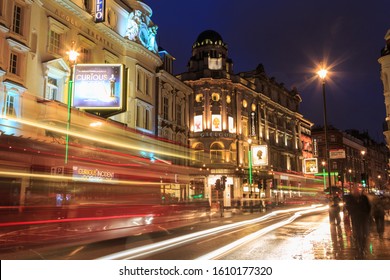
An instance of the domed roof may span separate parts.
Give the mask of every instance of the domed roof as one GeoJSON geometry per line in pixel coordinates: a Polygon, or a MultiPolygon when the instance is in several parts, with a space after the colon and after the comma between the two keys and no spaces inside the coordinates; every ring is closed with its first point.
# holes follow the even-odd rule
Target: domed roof
{"type": "Polygon", "coordinates": [[[199,35],[196,41],[200,43],[201,43],[207,39],[211,40],[212,42],[221,41],[223,42],[223,40],[220,34],[213,30],[205,30],[199,35]]]}
{"type": "Polygon", "coordinates": [[[193,48],[196,48],[201,46],[210,45],[219,45],[224,47],[227,48],[226,44],[224,43],[221,35],[215,31],[213,30],[206,30],[199,34],[199,35],[197,39],[193,45],[193,48]]]}

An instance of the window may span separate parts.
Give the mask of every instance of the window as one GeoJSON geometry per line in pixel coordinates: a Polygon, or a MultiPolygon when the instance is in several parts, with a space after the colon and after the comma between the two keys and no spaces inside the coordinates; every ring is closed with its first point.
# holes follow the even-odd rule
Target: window
{"type": "Polygon", "coordinates": [[[80,57],[80,62],[83,63],[88,63],[92,61],[92,50],[96,47],[96,43],[88,38],[80,34],[78,36],[79,49],[80,57]]]}
{"type": "Polygon", "coordinates": [[[8,94],[6,100],[6,115],[12,116],[16,116],[15,107],[15,96],[13,95],[8,94]]]}
{"type": "Polygon", "coordinates": [[[141,91],[141,74],[139,70],[137,73],[137,90],[140,91],[141,91]]]}
{"type": "Polygon", "coordinates": [[[90,0],[83,0],[84,10],[88,12],[91,12],[92,10],[92,1],[90,0]]]}
{"type": "Polygon", "coordinates": [[[91,50],[87,48],[83,47],[81,47],[80,52],[81,63],[87,63],[91,61],[91,50]]]}
{"type": "Polygon", "coordinates": [[[53,30],[50,31],[49,40],[49,52],[57,54],[60,54],[60,47],[61,39],[61,35],[56,32],[53,30]]]}
{"type": "Polygon", "coordinates": [[[57,100],[58,96],[57,97],[58,91],[58,83],[56,79],[49,77],[48,76],[47,86],[45,96],[46,99],[53,100],[57,100]]]}
{"type": "Polygon", "coordinates": [[[222,162],[223,160],[223,146],[221,144],[217,143],[213,143],[210,148],[210,157],[212,162],[222,162]]]}
{"type": "Polygon", "coordinates": [[[0,0],[0,16],[1,18],[4,14],[3,15],[4,8],[3,4],[4,6],[4,1],[2,0],[0,0]]]}
{"type": "Polygon", "coordinates": [[[11,52],[10,59],[9,72],[13,74],[17,75],[19,74],[18,59],[18,55],[15,53],[11,52]]]}
{"type": "Polygon", "coordinates": [[[63,40],[63,34],[70,30],[69,29],[66,25],[65,25],[55,19],[51,17],[48,17],[49,24],[49,28],[48,35],[49,36],[48,41],[48,52],[54,54],[61,55],[60,51],[61,49],[61,44],[63,40]]]}
{"type": "Polygon", "coordinates": [[[182,106],[179,104],[177,104],[176,107],[176,121],[177,125],[182,125],[182,106]]]}
{"type": "Polygon", "coordinates": [[[12,31],[20,35],[23,35],[23,9],[20,5],[16,4],[14,6],[13,18],[12,27],[12,31]]]}
{"type": "Polygon", "coordinates": [[[147,75],[145,78],[145,91],[146,95],[150,95],[150,79],[147,75]]]}
{"type": "Polygon", "coordinates": [[[167,97],[163,97],[163,119],[168,120],[169,114],[169,101],[167,97]]]}
{"type": "Polygon", "coordinates": [[[198,143],[198,145],[197,143],[194,149],[194,153],[195,161],[198,161],[198,163],[203,164],[204,160],[204,147],[202,143],[198,143]]]}
{"type": "Polygon", "coordinates": [[[139,128],[147,130],[151,130],[151,113],[150,108],[144,107],[146,106],[142,104],[138,104],[140,105],[137,105],[137,115],[136,124],[137,128],[139,128]]]}
{"type": "Polygon", "coordinates": [[[230,161],[232,162],[236,162],[237,158],[237,154],[236,145],[237,144],[233,143],[230,146],[229,152],[230,154],[230,161]]]}

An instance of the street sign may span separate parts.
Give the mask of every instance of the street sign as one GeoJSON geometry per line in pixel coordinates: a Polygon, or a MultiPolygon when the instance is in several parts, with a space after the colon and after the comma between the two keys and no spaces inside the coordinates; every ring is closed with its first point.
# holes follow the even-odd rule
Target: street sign
{"type": "Polygon", "coordinates": [[[329,155],[330,159],[342,159],[346,158],[345,150],[343,149],[332,149],[334,150],[329,150],[329,155]]]}

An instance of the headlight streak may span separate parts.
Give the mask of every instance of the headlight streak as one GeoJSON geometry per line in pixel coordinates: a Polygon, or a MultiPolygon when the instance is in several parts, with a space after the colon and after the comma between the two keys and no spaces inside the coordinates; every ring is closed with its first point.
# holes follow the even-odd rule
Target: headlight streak
{"type": "MultiPolygon", "coordinates": [[[[117,147],[124,148],[136,151],[143,150],[143,151],[157,153],[162,155],[176,157],[176,158],[191,159],[191,157],[185,156],[180,153],[174,153],[165,151],[158,149],[145,147],[140,145],[132,145],[128,143],[130,139],[126,138],[121,142],[113,141],[106,138],[102,138],[91,136],[87,134],[77,133],[78,132],[67,131],[66,129],[56,128],[52,126],[23,119],[13,118],[7,115],[7,119],[16,122],[26,125],[56,132],[66,135],[67,133],[71,136],[79,137],[88,140],[95,141],[101,143],[108,144],[117,147]]],[[[138,140],[132,140],[137,142],[138,144],[140,136],[137,136],[138,140]]],[[[159,145],[163,145],[167,146],[167,143],[160,144],[156,143],[159,145]]],[[[154,141],[150,144],[154,145],[154,141]]],[[[152,141],[150,138],[148,141],[152,141]]]]}
{"type": "MultiPolygon", "coordinates": [[[[287,213],[297,211],[301,211],[294,214],[295,219],[299,216],[305,213],[309,213],[313,211],[322,211],[323,209],[322,205],[313,205],[308,207],[304,207],[282,210],[278,210],[258,218],[253,219],[235,223],[193,233],[182,236],[159,242],[119,252],[98,258],[98,260],[112,260],[135,259],[172,248],[176,247],[180,245],[188,243],[213,235],[249,224],[257,223],[266,220],[279,214],[287,213]]],[[[282,222],[275,225],[282,226],[282,222]]],[[[204,259],[203,256],[199,259],[204,259]]],[[[231,250],[230,246],[228,250],[231,250]]],[[[222,255],[219,252],[218,255],[222,255]]],[[[266,229],[260,230],[262,231],[266,229]]],[[[208,256],[208,254],[204,256],[208,256]]],[[[253,234],[249,235],[252,236],[253,234]]]]}
{"type": "Polygon", "coordinates": [[[299,217],[305,214],[322,211],[326,210],[328,206],[321,206],[323,207],[309,209],[297,212],[291,217],[285,220],[272,225],[246,236],[231,243],[225,246],[213,251],[198,258],[196,260],[214,260],[219,258],[226,254],[230,251],[234,250],[243,245],[257,238],[258,238],[267,233],[292,222],[299,217]]]}

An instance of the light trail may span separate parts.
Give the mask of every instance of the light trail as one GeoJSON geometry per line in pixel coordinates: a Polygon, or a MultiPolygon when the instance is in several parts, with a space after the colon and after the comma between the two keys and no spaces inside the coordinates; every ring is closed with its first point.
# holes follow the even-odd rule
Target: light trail
{"type": "MultiPolygon", "coordinates": [[[[96,137],[92,135],[80,133],[69,130],[58,128],[39,122],[32,121],[25,119],[15,118],[8,116],[5,119],[29,126],[47,130],[55,132],[66,135],[70,135],[76,137],[88,140],[110,145],[116,147],[128,149],[138,152],[140,149],[146,152],[150,152],[166,156],[171,156],[176,158],[191,159],[193,158],[186,156],[182,151],[178,152],[171,152],[159,149],[154,147],[150,148],[143,145],[139,145],[140,141],[141,135],[134,135],[130,132],[127,133],[133,136],[130,138],[126,137],[125,139],[118,141],[114,141],[107,138],[96,137]],[[129,140],[132,140],[136,143],[132,144],[129,144],[129,140]]],[[[161,141],[156,140],[151,138],[147,138],[147,145],[157,145],[157,147],[162,147],[168,149],[172,149],[177,150],[177,147],[161,141]]]]}
{"type": "MultiPolygon", "coordinates": [[[[298,212],[294,214],[295,219],[299,216],[304,214],[309,213],[316,211],[322,211],[327,208],[321,205],[312,205],[312,206],[289,209],[282,210],[278,210],[265,215],[261,217],[218,227],[197,232],[185,235],[167,240],[119,252],[98,258],[98,259],[103,260],[110,260],[117,259],[115,260],[132,259],[136,259],[152,254],[164,251],[168,249],[176,247],[180,245],[186,244],[210,236],[214,235],[218,233],[230,230],[250,224],[257,223],[262,221],[267,220],[280,214],[293,212],[298,211],[298,212]]],[[[222,253],[218,253],[219,255],[222,253]]]]}
{"type": "Polygon", "coordinates": [[[297,212],[291,217],[285,220],[272,225],[255,232],[233,242],[225,246],[211,252],[202,256],[197,258],[197,260],[206,260],[217,259],[240,246],[241,246],[261,236],[278,228],[286,225],[292,222],[299,217],[305,214],[327,210],[329,206],[323,206],[317,208],[309,209],[297,212]]]}

